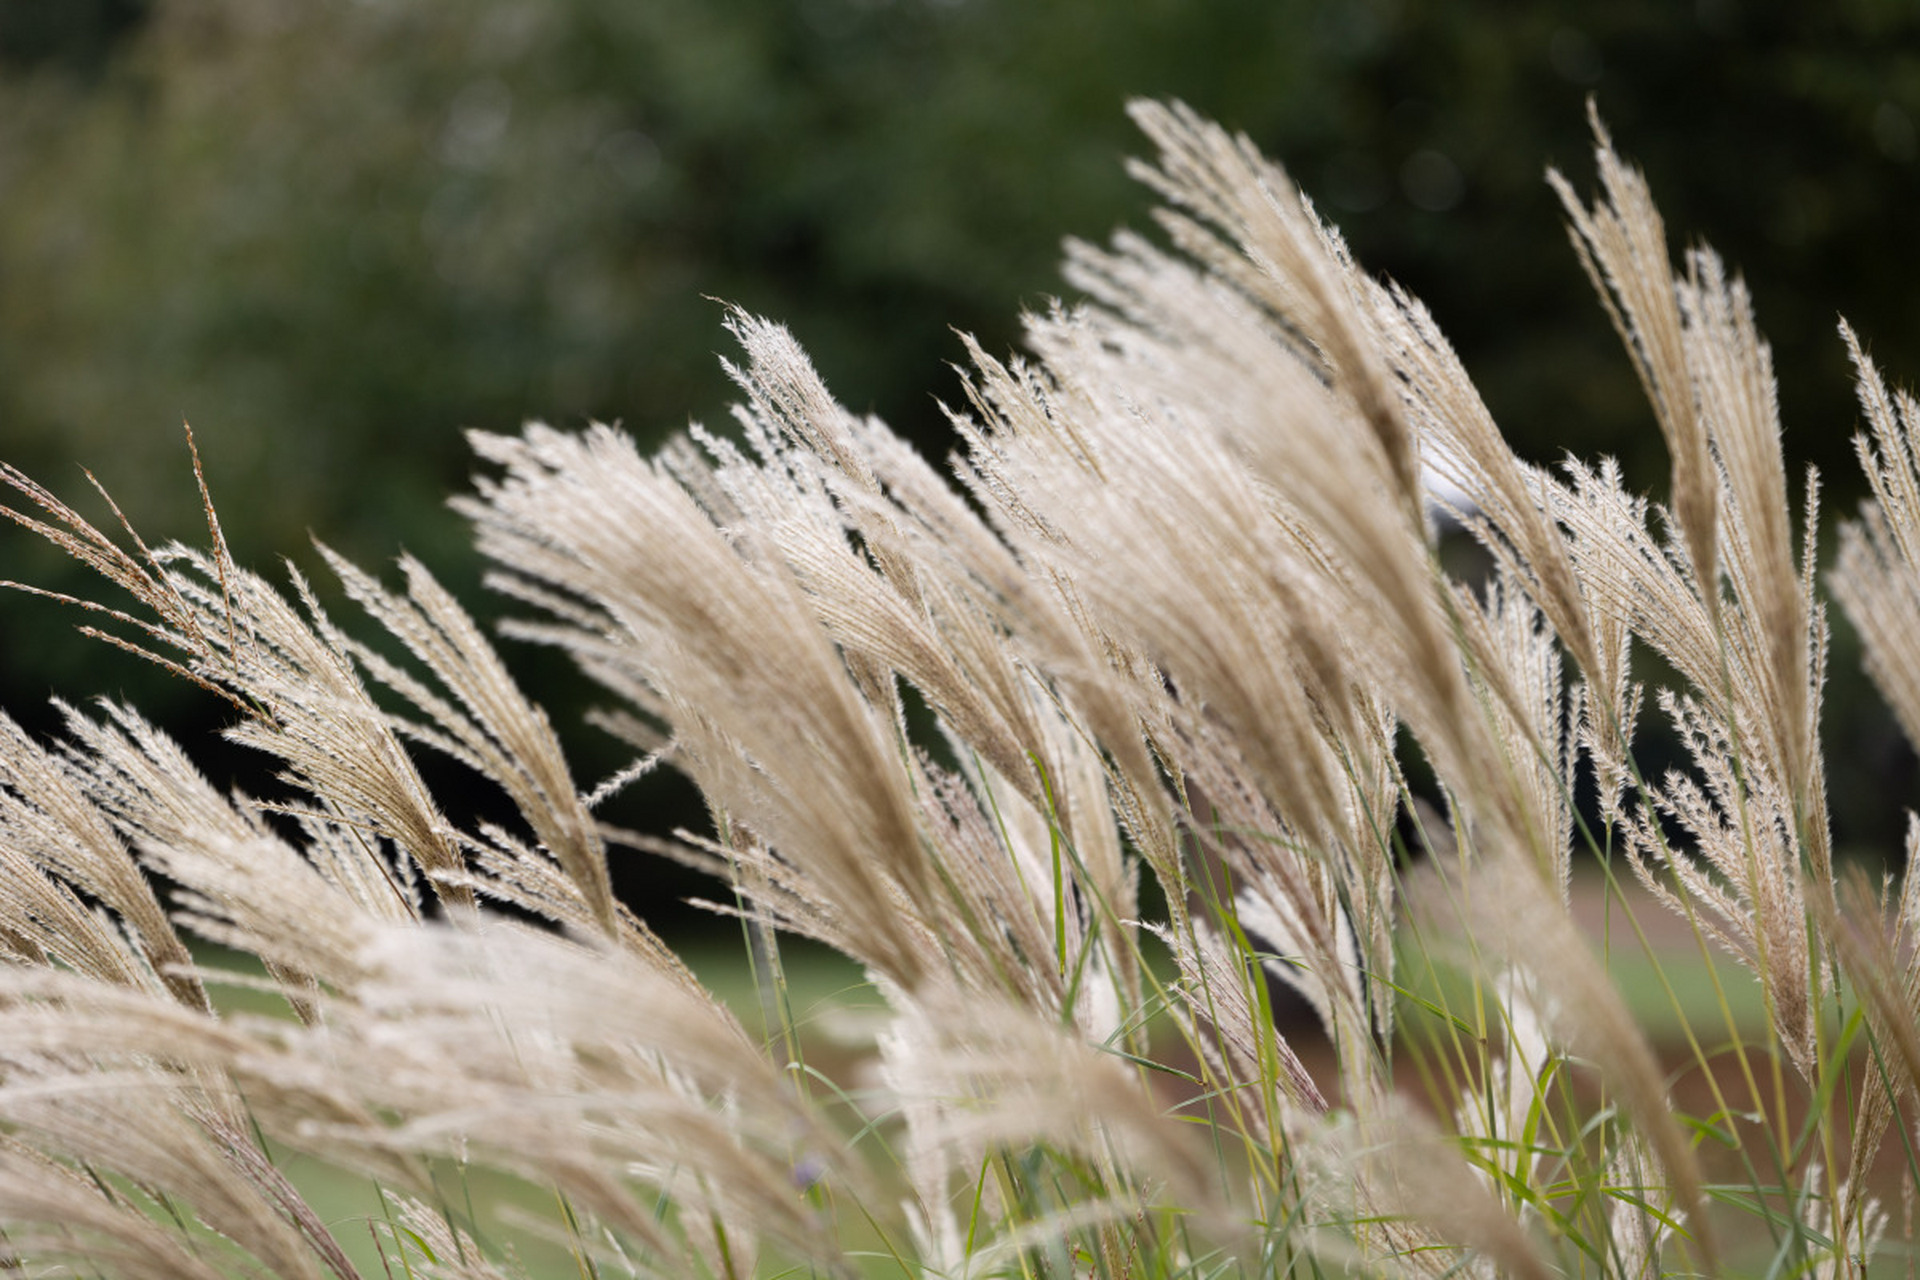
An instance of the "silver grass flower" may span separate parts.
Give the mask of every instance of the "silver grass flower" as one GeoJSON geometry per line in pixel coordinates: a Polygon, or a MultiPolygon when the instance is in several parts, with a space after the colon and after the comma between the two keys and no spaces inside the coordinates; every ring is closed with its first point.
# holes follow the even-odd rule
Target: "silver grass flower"
{"type": "MultiPolygon", "coordinates": [[[[1278,166],[1179,105],[1139,104],[1167,247],[1129,233],[1066,255],[1084,302],[1027,318],[1028,358],[998,359],[971,343],[951,477],[835,399],[786,330],[736,310],[736,431],[695,431],[650,459],[611,427],[472,437],[489,473],[460,501],[501,589],[534,613],[507,629],[567,652],[615,701],[596,715],[639,753],[631,768],[583,792],[550,724],[461,605],[411,558],[392,587],[322,547],[320,558],[387,647],[349,632],[296,571],[286,592],[236,564],[204,488],[210,549],[147,546],[121,518],[111,534],[11,468],[12,518],[133,595],[88,628],[225,698],[235,740],[276,759],[294,797],[271,805],[213,788],[179,746],[127,706],[62,707],[65,738],[47,745],[0,718],[0,1266],[148,1277],[352,1275],[354,1263],[280,1162],[296,1150],[377,1181],[389,1212],[373,1233],[389,1272],[497,1280],[517,1267],[439,1174],[484,1165],[552,1196],[555,1240],[583,1271],[739,1280],[801,1268],[850,1278],[877,1254],[912,1275],[1263,1275],[1338,1268],[1390,1275],[1651,1275],[1742,1265],[1741,1205],[1778,1233],[1772,1261],[1816,1275],[1864,1275],[1888,1221],[1872,1161],[1920,1097],[1920,876],[1891,899],[1835,880],[1819,731],[1827,629],[1814,578],[1815,485],[1791,502],[1769,356],[1744,286],[1704,247],[1672,265],[1650,192],[1594,122],[1602,197],[1589,206],[1556,174],[1576,248],[1636,367],[1673,461],[1665,507],[1628,492],[1610,461],[1540,470],[1513,455],[1432,316],[1403,289],[1371,278],[1278,166]],[[1686,1124],[1674,1079],[1576,922],[1578,840],[1623,855],[1646,895],[1752,973],[1766,1018],[1723,1070],[1687,1029],[1715,1114],[1686,1124]],[[620,840],[720,875],[771,976],[762,1040],[613,895],[608,852],[620,840]],[[856,962],[886,1003],[863,1061],[822,1066],[783,997],[779,934],[821,941],[856,962]],[[606,830],[594,809],[613,789],[669,763],[701,787],[713,828],[663,839],[606,830]],[[460,831],[425,787],[417,751],[456,759],[507,797],[513,820],[460,831]],[[1640,771],[1638,642],[1677,674],[1650,693],[1685,744],[1685,764],[1656,779],[1640,771]],[[1424,476],[1437,476],[1496,567],[1483,584],[1447,572],[1424,476]],[[1778,1174],[1735,1192],[1699,1134],[1778,1174]],[[264,973],[224,970],[213,947],[245,953],[264,973]],[[1438,789],[1415,795],[1415,751],[1438,789]],[[233,988],[278,1012],[236,1011],[233,988]]],[[[1920,730],[1920,406],[1888,388],[1849,330],[1868,434],[1857,445],[1876,499],[1844,533],[1832,584],[1909,736],[1920,730]]]]}

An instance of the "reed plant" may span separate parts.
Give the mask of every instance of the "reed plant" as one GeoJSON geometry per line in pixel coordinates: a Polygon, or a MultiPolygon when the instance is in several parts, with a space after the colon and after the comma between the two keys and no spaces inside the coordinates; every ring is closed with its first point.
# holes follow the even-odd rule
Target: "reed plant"
{"type": "MultiPolygon", "coordinates": [[[[736,431],[692,433],[650,458],[612,427],[472,437],[487,472],[457,505],[526,618],[507,633],[562,650],[608,693],[597,723],[632,745],[633,767],[586,788],[485,634],[422,564],[403,558],[394,584],[319,551],[379,642],[338,625],[298,569],[282,588],[237,563],[207,500],[208,545],[149,547],[124,520],[101,527],[14,469],[11,518],[95,569],[131,603],[78,600],[93,634],[147,656],[231,704],[231,738],[276,760],[286,789],[269,800],[224,794],[132,707],[62,705],[66,737],[48,744],[0,720],[0,1223],[13,1272],[151,1277],[356,1275],[343,1238],[371,1231],[389,1276],[498,1277],[518,1269],[492,1222],[449,1186],[492,1167],[547,1195],[546,1232],[582,1275],[1059,1277],[1869,1275],[1900,1265],[1913,1215],[1920,1052],[1920,880],[1878,883],[1835,866],[1820,738],[1828,627],[1816,567],[1816,482],[1788,477],[1769,358],[1745,287],[1704,247],[1674,263],[1648,188],[1595,123],[1598,195],[1554,175],[1576,247],[1640,379],[1673,462],[1664,504],[1633,494],[1607,460],[1539,467],[1516,457],[1422,304],[1364,272],[1278,166],[1178,105],[1137,104],[1163,236],[1069,246],[1066,277],[1086,301],[1028,319],[1029,357],[1006,362],[970,345],[957,455],[942,474],[876,421],[841,408],[783,328],[736,311],[736,431]],[[718,875],[773,1014],[764,1028],[720,1002],[612,890],[611,858],[674,858],[718,875]],[[782,950],[798,937],[849,956],[885,1002],[865,1049],[823,1069],[789,1010],[782,950]],[[595,814],[608,794],[659,766],[697,782],[713,825],[666,839],[613,830],[595,814]],[[464,829],[447,819],[420,773],[419,752],[452,758],[499,787],[518,819],[464,829]],[[385,1209],[371,1224],[324,1221],[285,1166],[294,1151],[373,1179],[385,1209]],[[1686,766],[1648,777],[1635,752],[1653,716],[1679,735],[1686,766]],[[1489,570],[1469,582],[1440,553],[1443,525],[1478,540],[1489,570]],[[1597,935],[1575,912],[1592,881],[1615,928],[1597,935]],[[1681,967],[1712,984],[1705,1013],[1680,997],[1681,967]],[[1697,946],[1691,961],[1652,943],[1662,927],[1697,946]],[[1645,1009],[1678,1009],[1655,1037],[1645,1009]]],[[[1857,447],[1873,491],[1826,578],[1904,728],[1920,734],[1920,402],[1889,390],[1849,331],[1866,429],[1857,447]]]]}

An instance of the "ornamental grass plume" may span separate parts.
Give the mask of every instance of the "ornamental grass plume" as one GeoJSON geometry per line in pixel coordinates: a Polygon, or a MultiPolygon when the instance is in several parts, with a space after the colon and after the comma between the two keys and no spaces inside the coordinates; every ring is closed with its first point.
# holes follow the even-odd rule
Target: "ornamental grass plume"
{"type": "MultiPolygon", "coordinates": [[[[1815,574],[1816,483],[1791,494],[1769,359],[1746,288],[1704,247],[1674,265],[1648,188],[1594,121],[1600,199],[1553,174],[1580,255],[1640,377],[1674,463],[1665,504],[1628,492],[1607,459],[1543,469],[1514,456],[1429,312],[1365,271],[1278,166],[1178,104],[1133,109],[1159,155],[1135,171],[1164,198],[1163,235],[1068,247],[1067,274],[1086,301],[1028,318],[1028,357],[1001,360],[971,344],[950,475],[836,401],[779,325],[731,312],[742,401],[729,434],[694,431],[652,458],[611,427],[472,437],[486,472],[458,506],[524,617],[506,632],[566,652],[610,697],[595,721],[633,745],[634,765],[597,789],[578,785],[554,729],[462,606],[411,558],[393,587],[323,548],[319,557],[386,646],[355,636],[295,569],[284,590],[235,561],[205,491],[209,547],[148,547],[122,519],[111,532],[11,468],[11,517],[132,595],[86,629],[206,687],[234,709],[228,737],[274,759],[286,790],[272,801],[217,790],[173,740],[126,705],[61,706],[65,735],[44,743],[0,719],[0,1258],[20,1274],[505,1277],[530,1271],[513,1238],[561,1250],[579,1275],[1061,1276],[1865,1274],[1905,1252],[1885,1231],[1912,1218],[1920,1063],[1920,891],[1840,883],[1832,851],[1819,730],[1828,631],[1815,574]],[[776,1026],[752,1028],[612,893],[611,859],[656,855],[713,871],[745,928],[776,1026]],[[866,1052],[808,1060],[812,1034],[788,1013],[780,939],[820,942],[857,962],[884,1002],[866,1052]],[[665,838],[611,830],[595,807],[628,779],[670,765],[699,785],[712,825],[665,838]],[[500,790],[515,818],[463,830],[432,797],[419,752],[455,759],[500,790]],[[369,1179],[385,1209],[371,1222],[329,1220],[305,1179],[315,1160],[369,1179]],[[1468,582],[1441,557],[1435,478],[1492,569],[1468,582]],[[1641,936],[1644,957],[1582,933],[1576,908],[1592,884],[1641,936]],[[1636,753],[1649,705],[1680,735],[1684,765],[1649,777],[1636,753]],[[530,1192],[497,1219],[460,1188],[494,1169],[530,1192]],[[1654,947],[1649,912],[1675,916],[1698,957],[1654,947]],[[1720,995],[1706,1014],[1675,993],[1695,975],[1720,995]]],[[[1858,445],[1875,499],[1844,532],[1832,586],[1904,728],[1920,727],[1920,407],[1887,385],[1848,329],[1869,434],[1858,445]]]]}

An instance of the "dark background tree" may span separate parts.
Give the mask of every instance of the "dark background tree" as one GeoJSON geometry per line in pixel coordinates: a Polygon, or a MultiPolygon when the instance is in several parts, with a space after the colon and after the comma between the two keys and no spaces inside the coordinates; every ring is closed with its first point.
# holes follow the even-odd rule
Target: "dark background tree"
{"type": "MultiPolygon", "coordinates": [[[[1141,149],[1121,110],[1128,96],[1177,96],[1239,130],[1287,165],[1368,264],[1427,300],[1523,453],[1620,455],[1634,484],[1659,490],[1665,471],[1649,412],[1575,262],[1541,172],[1550,163],[1589,186],[1587,95],[1650,178],[1678,250],[1706,238],[1748,277],[1775,354],[1791,459],[1821,466],[1831,511],[1849,511],[1860,489],[1848,442],[1857,418],[1834,317],[1844,311],[1901,382],[1920,382],[1911,225],[1920,200],[1920,12],[1908,0],[1495,3],[1421,0],[608,0],[0,0],[0,454],[70,492],[76,462],[92,468],[149,534],[193,537],[199,517],[178,423],[192,420],[229,536],[246,561],[310,560],[308,530],[368,564],[413,549],[484,611],[464,528],[442,505],[472,469],[460,429],[617,419],[642,437],[726,418],[718,297],[789,322],[840,396],[942,453],[960,328],[1000,351],[1018,344],[1017,312],[1057,294],[1059,240],[1145,223],[1149,200],[1125,178],[1120,157],[1141,149]]],[[[45,694],[121,689],[190,737],[219,710],[69,635],[70,616],[10,599],[0,702],[41,725],[45,694]]],[[[1856,676],[1843,637],[1828,730],[1849,766],[1834,769],[1836,812],[1880,811],[1887,786],[1911,786],[1911,761],[1856,676]]],[[[585,693],[547,657],[517,663],[571,733],[585,693]]],[[[74,586],[69,569],[22,537],[8,537],[9,578],[74,586]]],[[[586,731],[573,734],[585,777],[618,767],[619,754],[586,731]]],[[[1891,848],[1894,828],[1860,825],[1841,838],[1891,848]]],[[[627,799],[630,812],[668,803],[658,790],[627,799]]]]}

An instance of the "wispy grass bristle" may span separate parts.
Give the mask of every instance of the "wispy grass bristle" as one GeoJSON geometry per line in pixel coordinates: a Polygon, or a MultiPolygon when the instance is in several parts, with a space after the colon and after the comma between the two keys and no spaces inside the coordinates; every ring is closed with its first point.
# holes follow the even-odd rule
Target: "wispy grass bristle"
{"type": "MultiPolygon", "coordinates": [[[[1370,277],[1278,165],[1180,105],[1137,104],[1165,238],[1069,245],[1066,272],[1084,300],[1027,318],[1028,356],[1000,359],[969,340],[948,472],[836,400],[785,328],[730,310],[741,404],[727,434],[695,429],[651,458],[610,426],[471,437],[486,472],[457,504],[522,617],[503,629],[570,656],[611,700],[593,718],[635,750],[634,763],[593,787],[575,779],[558,733],[463,606],[411,557],[392,586],[322,546],[317,555],[364,623],[338,622],[297,569],[284,590],[236,562],[189,441],[210,547],[148,546],[114,508],[105,528],[10,467],[11,518],[131,598],[84,608],[90,631],[214,692],[233,710],[229,738],[273,760],[273,795],[222,794],[173,739],[124,704],[59,705],[65,733],[49,744],[0,717],[0,1266],[20,1274],[501,1277],[530,1274],[515,1238],[586,1276],[1233,1277],[1237,1276],[1883,1275],[1896,1196],[1911,1219],[1920,1074],[1920,877],[1880,884],[1836,866],[1820,737],[1829,632],[1817,579],[1818,483],[1791,493],[1770,355],[1744,284],[1705,246],[1672,261],[1651,192],[1594,119],[1599,199],[1553,174],[1577,250],[1642,382],[1673,465],[1662,502],[1630,492],[1609,459],[1538,468],[1513,454],[1432,315],[1402,288],[1370,277]],[[736,1011],[615,894],[615,860],[659,855],[714,873],[761,988],[736,1011]],[[880,1002],[864,1041],[828,1044],[800,1002],[807,961],[795,938],[849,957],[880,1002]],[[712,822],[668,837],[605,826],[601,803],[659,766],[693,779],[712,822]],[[428,788],[417,752],[457,761],[505,802],[466,830],[428,788]],[[380,1214],[343,1224],[293,1152],[365,1180],[380,1214]],[[1645,765],[1649,703],[1682,747],[1657,777],[1645,765]],[[471,1194],[484,1169],[526,1194],[497,1214],[471,1194]],[[1470,578],[1450,568],[1451,536],[1477,540],[1491,568],[1470,578]],[[1679,1010],[1679,1028],[1647,1017],[1648,993],[1679,1010]]],[[[1875,498],[1843,532],[1831,584],[1902,727],[1920,730],[1920,412],[1843,328],[1868,429],[1857,449],[1875,498]]]]}

